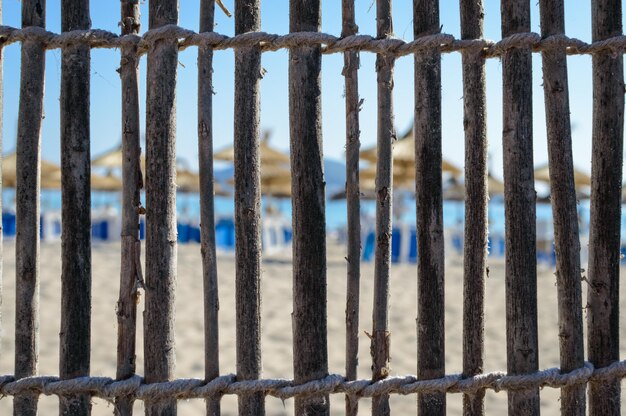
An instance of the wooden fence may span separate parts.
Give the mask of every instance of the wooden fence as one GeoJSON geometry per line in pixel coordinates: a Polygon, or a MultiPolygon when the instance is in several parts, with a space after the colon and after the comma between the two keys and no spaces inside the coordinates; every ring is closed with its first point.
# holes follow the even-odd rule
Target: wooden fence
{"type": "Polygon", "coordinates": [[[373,397],[373,415],[389,414],[389,394],[416,394],[419,415],[444,414],[447,392],[463,393],[465,414],[482,414],[485,389],[508,390],[509,414],[539,414],[539,388],[561,388],[562,414],[585,415],[587,398],[589,414],[607,415],[620,413],[620,381],[626,374],[626,362],[619,361],[618,304],[622,161],[624,106],[622,12],[619,0],[592,0],[593,44],[565,37],[563,0],[540,0],[541,34],[530,33],[530,1],[502,0],[502,41],[484,41],[482,1],[461,0],[461,39],[440,33],[438,0],[414,0],[414,42],[392,38],[391,0],[376,0],[377,36],[357,35],[354,0],[342,0],[343,22],[341,37],[320,33],[320,0],[290,0],[290,34],[274,35],[260,32],[260,0],[235,0],[235,37],[214,33],[214,0],[201,0],[200,34],[178,27],[178,0],[149,1],[149,30],[140,36],[139,0],[121,0],[121,35],[90,29],[89,0],[62,0],[62,34],[45,32],[45,0],[22,0],[22,29],[0,26],[0,47],[16,42],[23,43],[17,148],[16,331],[15,375],[0,378],[0,393],[15,397],[15,415],[35,415],[39,394],[59,395],[63,415],[89,415],[91,396],[115,399],[117,414],[131,415],[133,400],[144,400],[147,415],[175,415],[177,399],[205,398],[207,414],[219,414],[222,394],[238,394],[240,414],[263,415],[264,396],[295,397],[296,415],[328,414],[328,394],[346,394],[346,414],[356,415],[359,397],[373,397]],[[260,379],[260,280],[261,274],[259,140],[260,57],[264,51],[289,48],[289,92],[293,217],[293,380],[260,379]],[[90,318],[91,294],[89,82],[91,48],[120,48],[123,103],[123,199],[122,264],[118,310],[118,358],[116,379],[90,376],[90,318]],[[205,379],[174,380],[173,298],[176,276],[175,164],[175,83],[179,48],[198,47],[198,130],[205,335],[205,379]],[[390,377],[388,310],[392,205],[393,74],[395,58],[414,54],[415,92],[415,136],[418,266],[418,364],[416,376],[390,377]],[[344,53],[345,64],[348,254],[345,375],[328,375],[327,359],[325,194],[320,111],[320,74],[322,53],[344,53]],[[37,375],[39,255],[39,169],[45,49],[61,48],[62,262],[61,358],[58,377],[37,375]],[[466,202],[464,273],[463,374],[446,376],[444,365],[444,256],[441,167],[441,53],[461,52],[463,60],[466,202]],[[212,51],[229,48],[235,49],[235,185],[237,333],[237,375],[222,375],[218,365],[218,294],[214,226],[212,124],[212,51]],[[485,60],[494,57],[502,59],[504,125],[503,129],[506,229],[507,372],[482,374],[484,350],[483,315],[487,244],[487,170],[485,60]],[[559,314],[560,369],[538,371],[535,209],[532,148],[531,53],[540,52],[542,58],[556,252],[559,314]],[[360,51],[377,53],[378,100],[375,281],[371,378],[357,380],[357,348],[360,262],[358,72],[360,51]],[[569,112],[566,55],[593,55],[593,140],[587,322],[588,362],[584,357],[580,256],[569,112]],[[138,233],[140,201],[138,57],[147,53],[145,305],[145,367],[141,378],[135,369],[136,297],[142,274],[138,233]]]}

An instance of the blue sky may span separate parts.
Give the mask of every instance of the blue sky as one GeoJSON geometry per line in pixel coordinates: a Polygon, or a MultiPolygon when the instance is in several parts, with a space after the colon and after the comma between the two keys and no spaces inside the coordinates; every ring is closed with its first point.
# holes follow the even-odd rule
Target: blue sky
{"type": "MultiPolygon", "coordinates": [[[[119,50],[92,50],[91,128],[93,157],[115,146],[120,142],[120,79],[115,69],[119,66],[119,50]]],[[[261,126],[273,131],[272,144],[287,151],[289,147],[288,126],[287,51],[264,53],[262,64],[267,71],[262,83],[262,103],[261,126]]],[[[570,93],[575,165],[590,172],[592,99],[591,80],[591,59],[587,57],[569,57],[570,93]]],[[[177,101],[177,153],[194,169],[197,165],[196,109],[197,48],[190,48],[179,54],[177,101]]],[[[323,57],[322,92],[324,151],[327,158],[344,159],[345,129],[342,66],[342,54],[323,57]]],[[[464,159],[462,116],[463,107],[462,96],[461,59],[458,53],[445,55],[442,62],[443,156],[461,167],[464,159]]],[[[214,61],[214,145],[217,150],[233,142],[233,51],[218,51],[214,61]]],[[[59,162],[59,106],[60,50],[47,52],[46,68],[45,113],[42,141],[42,158],[59,162]]],[[[490,59],[487,65],[488,91],[488,134],[492,170],[496,176],[502,177],[501,134],[501,65],[499,59],[490,59]]],[[[19,44],[4,48],[4,151],[15,149],[19,87],[19,44]]],[[[362,147],[369,147],[376,143],[376,77],[373,54],[361,53],[360,97],[365,99],[361,115],[362,147]]],[[[399,134],[411,125],[413,114],[413,57],[404,57],[397,60],[394,91],[395,121],[399,134]]],[[[535,54],[533,59],[534,127],[535,165],[547,162],[546,140],[540,55],[535,54]]],[[[566,6],[566,30],[568,35],[589,42],[591,38],[591,3],[567,1],[566,6]]],[[[288,0],[265,0],[262,5],[262,30],[280,34],[288,33],[288,0]]],[[[91,0],[92,27],[118,32],[119,1],[91,0]]],[[[395,35],[408,41],[412,39],[412,1],[396,0],[393,5],[395,35]]],[[[337,35],[341,32],[341,2],[337,0],[322,0],[322,31],[337,35]]],[[[443,32],[460,37],[459,1],[441,1],[441,20],[443,32]]],[[[360,34],[375,34],[375,5],[373,0],[355,0],[360,34]]],[[[500,13],[498,0],[486,0],[485,5],[485,38],[500,39],[500,13]]],[[[199,0],[181,0],[179,25],[198,31],[199,0]]],[[[21,2],[17,0],[3,0],[3,21],[6,25],[19,27],[21,2]]],[[[47,0],[47,29],[58,32],[60,28],[60,0],[47,0]]],[[[216,10],[216,31],[228,35],[234,33],[234,19],[226,17],[220,10],[216,10]]],[[[532,1],[532,30],[539,32],[539,13],[537,1],[532,1]]],[[[142,4],[142,32],[147,30],[148,1],[142,4]]],[[[142,86],[142,103],[145,103],[145,58],[141,66],[142,86]]],[[[226,6],[234,11],[234,0],[223,0],[226,6]]]]}

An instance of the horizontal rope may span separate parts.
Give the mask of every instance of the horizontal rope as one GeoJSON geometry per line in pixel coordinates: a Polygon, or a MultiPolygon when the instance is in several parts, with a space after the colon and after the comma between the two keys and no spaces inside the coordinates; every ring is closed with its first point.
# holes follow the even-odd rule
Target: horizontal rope
{"type": "Polygon", "coordinates": [[[27,394],[62,395],[85,394],[106,399],[112,399],[118,396],[126,396],[145,401],[156,401],[166,399],[195,399],[215,396],[259,393],[283,399],[299,396],[321,395],[343,393],[363,397],[370,397],[391,394],[409,395],[408,394],[441,392],[473,394],[481,390],[489,389],[497,392],[505,390],[521,390],[547,387],[558,388],[591,382],[603,382],[626,378],[626,360],[616,362],[604,368],[596,369],[589,363],[585,363],[584,367],[562,375],[558,367],[524,375],[507,375],[501,371],[464,378],[460,375],[451,375],[431,380],[419,380],[414,376],[391,377],[378,381],[365,380],[347,381],[343,376],[335,375],[297,385],[292,380],[280,379],[269,379],[237,381],[235,375],[225,375],[208,382],[198,379],[182,379],[159,383],[145,384],[141,376],[134,376],[126,380],[118,381],[104,377],[83,377],[65,380],[52,376],[37,376],[25,378],[16,381],[13,376],[0,376],[0,395],[13,396],[27,394]]]}
{"type": "Polygon", "coordinates": [[[616,55],[623,54],[626,48],[626,36],[618,36],[589,44],[580,40],[562,35],[555,35],[542,39],[540,35],[532,32],[514,34],[496,42],[483,39],[467,40],[460,40],[449,34],[437,34],[425,35],[409,42],[394,38],[377,39],[367,35],[356,35],[339,38],[333,35],[316,32],[299,32],[282,35],[270,34],[262,32],[250,32],[230,37],[214,32],[199,33],[174,25],[167,25],[145,32],[142,36],[131,34],[120,36],[114,33],[98,29],[78,30],[56,34],[39,27],[28,27],[21,29],[8,26],[0,26],[0,43],[7,45],[12,43],[29,41],[42,43],[47,49],[65,48],[74,45],[87,45],[93,48],[120,48],[126,46],[136,46],[139,54],[146,53],[152,44],[164,40],[177,40],[181,50],[191,46],[203,46],[219,50],[248,47],[258,47],[263,51],[273,51],[298,47],[307,47],[322,46],[322,52],[327,54],[355,50],[401,56],[428,51],[437,50],[444,53],[464,51],[483,53],[485,57],[496,57],[513,48],[530,48],[534,51],[562,50],[571,55],[593,54],[601,52],[610,52],[616,55]]]}

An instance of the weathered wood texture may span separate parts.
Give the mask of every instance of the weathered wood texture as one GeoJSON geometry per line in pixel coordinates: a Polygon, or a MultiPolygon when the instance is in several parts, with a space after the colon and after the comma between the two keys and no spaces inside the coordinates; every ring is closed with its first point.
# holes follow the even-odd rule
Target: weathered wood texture
{"type": "MultiPolygon", "coordinates": [[[[376,175],[376,238],[374,274],[373,327],[371,336],[372,380],[385,379],[389,374],[390,348],[390,335],[388,318],[389,282],[391,259],[393,182],[392,175],[392,143],[395,138],[393,118],[393,74],[395,57],[378,53],[376,61],[377,81],[377,152],[376,175]]],[[[376,0],[377,24],[377,38],[383,39],[393,34],[392,9],[391,0],[376,0]]],[[[372,415],[390,415],[389,394],[372,398],[372,415]]]]}
{"type": "MultiPolygon", "coordinates": [[[[443,224],[441,124],[441,58],[438,50],[415,55],[415,114],[414,127],[416,166],[416,213],[418,260],[418,308],[417,312],[418,350],[417,375],[419,379],[429,379],[441,377],[445,374],[444,299],[444,247],[443,224]]],[[[414,0],[414,38],[440,31],[438,0],[414,0]]],[[[425,415],[444,414],[446,405],[445,394],[418,394],[418,413],[425,415]]]]}
{"type": "MultiPolygon", "coordinates": [[[[344,52],[344,66],[342,72],[345,78],[346,132],[346,191],[348,236],[347,247],[347,288],[346,311],[346,363],[345,368],[347,380],[357,380],[358,355],[360,285],[360,266],[361,244],[359,172],[360,129],[359,124],[359,113],[360,109],[358,87],[359,52],[354,51],[344,52]]],[[[355,21],[355,0],[342,0],[342,37],[358,34],[358,27],[355,21]]],[[[358,397],[351,395],[346,395],[346,416],[356,416],[358,412],[358,397]]]]}
{"type": "MultiPolygon", "coordinates": [[[[260,105],[261,51],[255,47],[235,49],[234,153],[235,202],[236,282],[236,336],[237,378],[243,380],[258,379],[261,372],[260,308],[261,304],[260,284],[261,270],[261,209],[259,141],[260,105]]],[[[240,34],[260,30],[260,0],[237,0],[235,4],[235,33],[240,34]]],[[[238,397],[239,415],[264,415],[264,394],[258,393],[251,395],[242,395],[238,397]]]]}
{"type": "MultiPolygon", "coordinates": [[[[61,97],[61,147],[62,189],[62,291],[60,346],[60,377],[65,379],[89,375],[90,369],[91,289],[91,249],[90,130],[90,50],[88,45],[75,45],[65,47],[62,52],[61,97]]],[[[62,32],[90,28],[89,0],[62,0],[62,32]]],[[[64,415],[89,415],[91,408],[91,399],[87,394],[60,397],[60,413],[64,415]]]]}
{"type": "MultiPolygon", "coordinates": [[[[573,166],[568,87],[567,66],[565,50],[543,51],[543,80],[546,114],[551,195],[556,255],[556,270],[558,293],[560,360],[561,372],[568,372],[584,366],[584,352],[581,285],[580,246],[573,166]]],[[[565,33],[564,16],[564,4],[562,0],[540,0],[542,38],[565,33]]],[[[586,415],[585,385],[578,385],[561,389],[561,410],[563,415],[586,415]]]]}
{"type": "MultiPolygon", "coordinates": [[[[40,150],[43,109],[45,59],[45,50],[42,44],[34,41],[22,42],[21,65],[20,96],[16,150],[16,239],[15,243],[16,279],[15,362],[15,378],[29,377],[36,374],[38,365],[39,311],[39,236],[40,214],[40,150]]],[[[22,27],[36,26],[45,28],[45,0],[24,0],[22,4],[22,27]]],[[[38,395],[27,395],[14,398],[14,415],[36,415],[37,409],[38,395]]]]}
{"type": "MultiPolygon", "coordinates": [[[[532,56],[529,48],[516,48],[506,52],[502,58],[503,82],[503,152],[505,189],[506,277],[507,364],[508,374],[523,374],[538,371],[538,353],[536,279],[536,195],[534,187],[532,134],[532,56]]],[[[530,31],[530,1],[502,0],[501,6],[502,24],[502,38],[514,33],[530,31]]],[[[508,408],[511,415],[539,414],[539,389],[529,390],[508,392],[508,408]]]]}
{"type": "MultiPolygon", "coordinates": [[[[592,175],[589,247],[589,277],[587,320],[588,326],[588,359],[595,367],[604,367],[619,359],[619,274],[620,250],[621,195],[624,109],[623,55],[604,51],[592,57],[593,83],[592,175]]],[[[598,41],[622,34],[622,8],[620,0],[600,0],[592,2],[592,41],[598,41]]],[[[589,409],[591,415],[618,415],[620,411],[620,381],[608,382],[591,382],[589,386],[589,409]]]]}
{"type": "MultiPolygon", "coordinates": [[[[213,154],[213,123],[212,112],[213,94],[212,75],[213,51],[210,47],[200,46],[198,52],[198,139],[200,190],[200,209],[201,247],[203,274],[204,300],[205,350],[205,380],[211,380],[219,376],[219,345],[218,314],[219,308],[215,229],[213,154]]],[[[200,6],[200,32],[212,32],[214,27],[215,0],[202,0],[200,6]]],[[[220,398],[211,398],[206,401],[207,416],[220,416],[220,398]]]]}
{"type": "MultiPolygon", "coordinates": [[[[295,383],[301,383],[328,375],[326,285],[325,185],[324,180],[321,117],[321,47],[297,47],[289,50],[289,111],[292,183],[293,263],[293,361],[295,383]]],[[[309,31],[319,31],[321,23],[321,7],[319,0],[290,0],[290,32],[309,31]]],[[[295,412],[297,416],[329,414],[329,396],[297,397],[295,401],[295,412]]]]}
{"type": "MultiPolygon", "coordinates": [[[[123,48],[119,71],[121,79],[122,101],[122,171],[123,183],[122,206],[121,257],[120,290],[116,311],[118,324],[117,359],[117,367],[116,378],[121,380],[133,376],[136,370],[136,333],[138,290],[142,283],[141,263],[140,259],[139,218],[141,205],[140,192],[142,186],[140,134],[139,89],[138,77],[139,65],[136,46],[127,45],[123,48]]],[[[121,0],[121,31],[122,35],[139,33],[140,25],[140,9],[139,0],[121,0]]],[[[133,399],[126,397],[117,397],[115,404],[115,414],[122,416],[133,415],[133,399]]]]}
{"type": "MultiPolygon", "coordinates": [[[[470,377],[483,372],[484,350],[484,311],[485,279],[487,263],[488,199],[487,142],[486,115],[486,93],[485,60],[480,50],[468,50],[462,54],[464,111],[465,153],[465,221],[464,238],[463,331],[463,377],[470,377]]],[[[482,0],[460,0],[461,18],[461,39],[479,39],[483,37],[483,24],[484,20],[482,0]]],[[[466,416],[484,414],[484,390],[479,390],[475,394],[463,396],[463,411],[466,416]]]]}
{"type": "MultiPolygon", "coordinates": [[[[145,379],[147,383],[171,380],[174,376],[175,363],[174,310],[177,243],[175,185],[176,176],[175,165],[175,95],[178,54],[177,40],[159,40],[148,52],[147,73],[146,140],[146,303],[144,314],[144,333],[145,379]]],[[[149,3],[149,28],[153,29],[168,24],[178,24],[178,0],[154,0],[149,3]]],[[[172,416],[176,414],[176,399],[155,402],[146,402],[146,416],[172,416]]]]}

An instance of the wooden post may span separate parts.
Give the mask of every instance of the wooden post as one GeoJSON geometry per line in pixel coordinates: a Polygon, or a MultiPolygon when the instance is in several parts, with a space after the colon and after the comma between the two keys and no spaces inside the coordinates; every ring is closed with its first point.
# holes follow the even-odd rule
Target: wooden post
{"type": "MultiPolygon", "coordinates": [[[[558,291],[559,319],[560,366],[562,372],[569,372],[584,366],[584,348],[583,335],[580,253],[580,247],[571,137],[567,67],[566,55],[564,50],[543,51],[543,81],[546,113],[548,144],[550,182],[556,256],[556,271],[558,291]]],[[[565,34],[564,5],[562,0],[540,0],[542,37],[565,34]]],[[[580,384],[563,388],[561,392],[561,410],[564,415],[582,416],[586,414],[585,385],[580,384]]]]}
{"type": "MultiPolygon", "coordinates": [[[[90,49],[88,45],[71,45],[65,47],[62,52],[61,105],[62,228],[62,297],[60,343],[60,377],[66,379],[89,375],[90,369],[91,285],[91,259],[90,130],[90,49]]],[[[62,0],[62,32],[90,28],[89,0],[62,0]]],[[[64,415],[89,415],[91,408],[91,397],[85,394],[60,397],[60,413],[64,415]]]]}
{"type": "MultiPolygon", "coordinates": [[[[213,49],[206,46],[200,46],[198,52],[198,139],[200,190],[200,213],[201,245],[203,272],[205,336],[205,379],[209,381],[219,376],[219,341],[218,318],[219,304],[215,233],[213,156],[212,101],[213,96],[212,75],[213,49]]],[[[200,32],[212,32],[214,27],[214,20],[215,0],[202,0],[200,6],[200,32]]],[[[220,416],[220,397],[213,397],[206,400],[207,416],[220,416]]]]}
{"type": "MultiPolygon", "coordinates": [[[[142,186],[140,133],[139,96],[138,71],[139,63],[136,46],[123,46],[120,67],[122,98],[122,169],[123,181],[120,290],[116,312],[118,324],[117,365],[116,379],[122,380],[134,375],[136,370],[136,328],[138,289],[142,282],[140,256],[139,223],[139,214],[141,206],[140,191],[142,186]]],[[[140,9],[139,0],[121,0],[121,35],[139,34],[140,24],[140,9]]],[[[123,416],[133,415],[133,399],[128,397],[117,397],[115,405],[116,415],[123,416]]]]}
{"type": "MultiPolygon", "coordinates": [[[[174,377],[175,355],[174,313],[177,258],[176,200],[175,187],[176,174],[175,165],[175,103],[176,73],[178,62],[178,41],[174,39],[162,39],[152,45],[148,53],[147,75],[146,136],[146,306],[144,314],[144,335],[145,381],[151,383],[170,380],[174,377]]],[[[168,24],[178,24],[178,0],[154,0],[149,3],[149,28],[153,29],[168,24]]],[[[168,399],[156,402],[146,401],[146,416],[176,416],[176,399],[168,399]]]]}
{"type": "MultiPolygon", "coordinates": [[[[347,252],[347,288],[346,311],[346,380],[357,380],[358,354],[360,279],[360,267],[361,245],[359,172],[359,159],[360,139],[359,114],[360,108],[358,90],[359,53],[355,51],[346,51],[344,55],[344,63],[343,74],[345,78],[346,118],[346,192],[348,233],[347,252]]],[[[358,27],[355,21],[355,7],[354,0],[342,0],[342,37],[358,34],[358,27]]],[[[351,395],[346,395],[346,416],[356,416],[358,412],[358,397],[351,395]]]]}
{"type": "MultiPolygon", "coordinates": [[[[505,199],[506,267],[507,370],[509,374],[523,374],[536,372],[538,368],[538,353],[536,279],[536,195],[534,187],[532,133],[532,58],[530,48],[516,48],[508,51],[502,56],[503,79],[503,136],[505,199]]],[[[530,31],[530,1],[502,0],[501,6],[503,38],[516,33],[530,31]]],[[[508,408],[511,415],[539,414],[539,389],[535,388],[523,391],[508,391],[508,408]]]]}
{"type": "MultiPolygon", "coordinates": [[[[480,50],[468,50],[462,53],[463,80],[465,147],[465,227],[464,234],[463,339],[463,377],[471,377],[483,372],[484,347],[484,312],[485,278],[487,262],[488,200],[487,139],[486,122],[486,93],[485,60],[480,50]]],[[[461,39],[481,39],[483,35],[483,1],[461,0],[461,39]]],[[[463,395],[463,411],[466,416],[484,414],[484,390],[480,390],[474,394],[463,395]]]]}
{"type": "MultiPolygon", "coordinates": [[[[261,51],[256,47],[235,49],[235,93],[234,146],[236,265],[236,319],[237,379],[242,380],[250,380],[259,378],[261,371],[260,313],[261,301],[260,287],[261,267],[261,208],[259,138],[260,107],[261,51]]],[[[236,0],[235,5],[235,33],[240,34],[260,30],[260,0],[236,0]]],[[[264,395],[260,393],[250,395],[240,395],[238,399],[239,407],[239,415],[264,415],[264,395]]]]}
{"type": "MultiPolygon", "coordinates": [[[[293,249],[293,351],[294,379],[296,383],[322,378],[328,375],[326,287],[325,185],[324,181],[321,119],[321,48],[317,47],[293,47],[289,53],[289,88],[291,169],[292,173],[293,249]]],[[[308,31],[312,32],[319,31],[321,23],[321,9],[319,0],[290,0],[290,32],[308,31]]],[[[295,412],[297,416],[329,414],[329,396],[295,397],[295,412]]]]}
{"type": "MultiPolygon", "coordinates": [[[[21,74],[16,161],[16,301],[15,342],[15,378],[21,378],[36,375],[38,364],[39,332],[39,236],[40,214],[40,148],[43,113],[44,80],[45,64],[45,48],[41,43],[34,41],[26,41],[22,43],[21,58],[21,74]]],[[[45,0],[24,0],[22,4],[22,27],[36,26],[45,28],[45,0]]],[[[38,396],[34,393],[14,398],[14,415],[35,415],[37,411],[38,396]]]]}
{"type": "MultiPolygon", "coordinates": [[[[623,55],[607,51],[595,54],[592,59],[593,75],[592,179],[590,212],[588,313],[588,359],[597,368],[607,366],[619,359],[619,277],[620,249],[621,197],[624,109],[623,55]]],[[[592,38],[594,42],[622,34],[621,0],[599,0],[592,2],[592,38]]],[[[620,411],[620,380],[611,381],[591,382],[589,386],[589,407],[591,415],[618,415],[620,411]]]]}
{"type": "MultiPolygon", "coordinates": [[[[376,226],[375,271],[373,317],[373,330],[371,335],[372,379],[376,381],[386,378],[389,374],[390,346],[390,333],[388,323],[389,280],[391,261],[392,217],[393,184],[392,177],[392,142],[395,138],[395,132],[393,120],[393,74],[395,59],[393,55],[378,54],[376,62],[378,107],[376,185],[376,226]]],[[[391,0],[377,0],[377,39],[384,39],[393,34],[392,11],[391,0]]],[[[389,394],[372,398],[372,415],[390,415],[389,402],[389,394]]]]}
{"type": "MultiPolygon", "coordinates": [[[[444,251],[442,189],[441,111],[441,96],[440,51],[434,50],[415,55],[415,112],[414,129],[416,164],[416,214],[418,258],[418,308],[417,312],[418,354],[417,375],[419,379],[431,379],[445,376],[444,291],[444,251]]],[[[414,38],[439,32],[439,8],[437,0],[415,0],[414,5],[414,38]]],[[[430,415],[445,414],[446,400],[445,393],[418,394],[418,414],[430,415]]]]}

